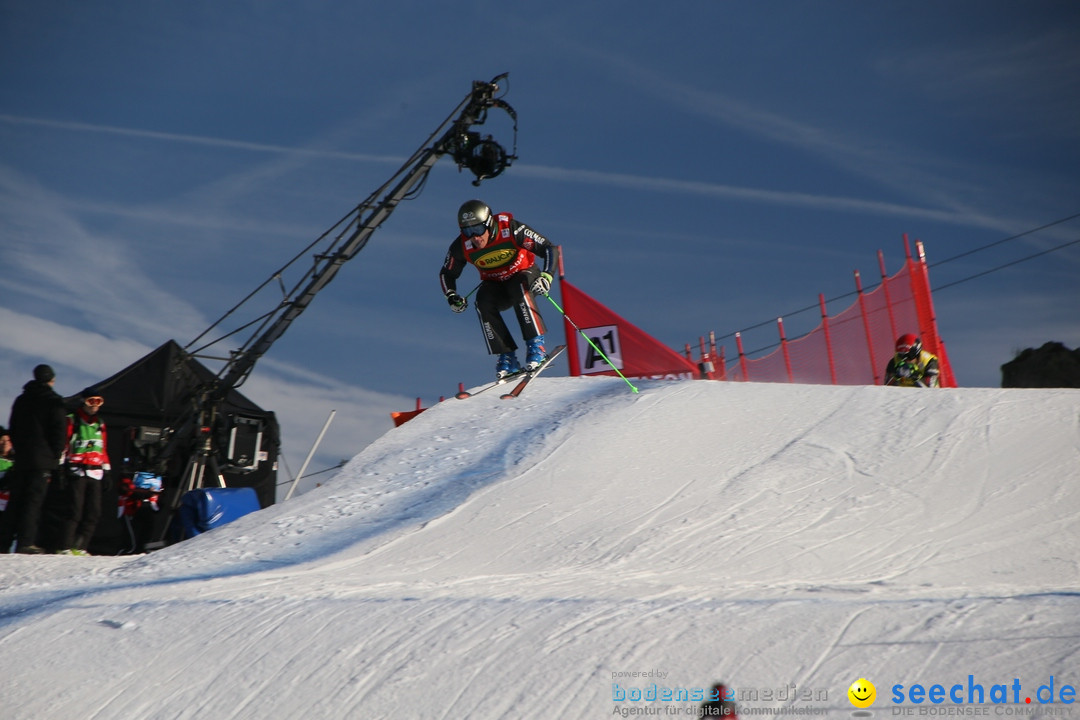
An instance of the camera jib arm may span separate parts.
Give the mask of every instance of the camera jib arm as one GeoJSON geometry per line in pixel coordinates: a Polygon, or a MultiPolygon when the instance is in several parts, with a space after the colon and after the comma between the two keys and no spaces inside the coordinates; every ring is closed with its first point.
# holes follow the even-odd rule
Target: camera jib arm
{"type": "Polygon", "coordinates": [[[334,278],[342,266],[364,248],[371,236],[418,184],[422,182],[441,155],[451,155],[460,168],[466,167],[476,175],[474,185],[500,174],[517,156],[508,153],[489,136],[482,138],[471,127],[486,121],[488,108],[497,107],[505,110],[514,121],[516,153],[516,114],[508,104],[493,95],[499,90],[498,82],[508,77],[505,73],[488,82],[474,82],[472,91],[451,115],[432,136],[450,125],[436,141],[427,143],[410,158],[391,179],[362,202],[352,214],[353,218],[331,252],[316,255],[313,268],[285,299],[263,333],[247,346],[234,354],[220,375],[218,387],[211,399],[220,402],[230,390],[242,384],[260,358],[307,307],[318,293],[334,278]]]}
{"type": "MultiPolygon", "coordinates": [[[[311,268],[283,297],[277,308],[248,325],[260,325],[243,347],[230,353],[230,357],[213,382],[200,387],[191,395],[189,409],[179,422],[160,458],[163,473],[172,458],[183,452],[189,453],[187,466],[173,506],[174,511],[183,492],[203,486],[207,473],[216,476],[216,484],[225,485],[214,457],[222,455],[216,447],[214,427],[221,419],[221,405],[232,390],[242,385],[258,361],[337,274],[343,265],[363,249],[374,232],[411,193],[416,192],[440,157],[450,155],[460,170],[467,167],[476,177],[473,184],[498,176],[516,159],[517,116],[512,107],[496,95],[508,74],[504,73],[487,82],[475,81],[471,91],[424,143],[391,178],[303,251],[303,255],[338,232],[327,249],[316,253],[311,268]],[[490,108],[504,110],[513,121],[514,145],[509,153],[489,135],[482,137],[472,126],[485,123],[490,108]]],[[[221,341],[217,339],[194,350],[189,349],[237,308],[233,309],[184,348],[193,355],[221,341]]],[[[261,287],[275,280],[281,283],[281,269],[261,287]]]]}

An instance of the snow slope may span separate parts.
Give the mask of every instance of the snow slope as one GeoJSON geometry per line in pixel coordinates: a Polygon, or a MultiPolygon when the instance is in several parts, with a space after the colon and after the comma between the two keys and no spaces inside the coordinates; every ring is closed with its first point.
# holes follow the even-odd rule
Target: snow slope
{"type": "Polygon", "coordinates": [[[862,676],[877,685],[876,716],[895,715],[894,685],[912,711],[980,710],[992,715],[1078,711],[1067,692],[1080,682],[1080,392],[1072,390],[918,390],[692,382],[641,382],[635,395],[617,378],[541,378],[517,401],[503,401],[494,393],[443,402],[364,449],[327,485],[189,541],[140,558],[0,557],[0,704],[5,718],[594,718],[648,713],[689,716],[697,706],[692,693],[722,679],[738,694],[743,714],[852,716],[846,688],[862,676]],[[915,684],[952,690],[959,702],[913,704],[907,694],[915,684]],[[631,699],[667,688],[672,700],[631,699]]]}

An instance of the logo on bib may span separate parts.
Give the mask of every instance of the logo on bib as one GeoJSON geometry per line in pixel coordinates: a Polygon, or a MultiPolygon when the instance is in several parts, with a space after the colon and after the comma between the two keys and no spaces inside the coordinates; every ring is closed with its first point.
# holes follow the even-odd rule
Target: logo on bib
{"type": "Polygon", "coordinates": [[[477,258],[474,263],[479,269],[489,269],[499,267],[509,262],[516,255],[516,250],[509,248],[504,248],[487,253],[477,258]]]}

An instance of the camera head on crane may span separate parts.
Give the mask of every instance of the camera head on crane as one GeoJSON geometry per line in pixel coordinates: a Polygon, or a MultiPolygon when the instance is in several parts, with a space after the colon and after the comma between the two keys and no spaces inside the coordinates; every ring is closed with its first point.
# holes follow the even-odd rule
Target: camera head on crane
{"type": "Polygon", "coordinates": [[[476,177],[472,185],[479,186],[481,181],[499,176],[516,158],[517,114],[511,106],[495,94],[500,90],[498,82],[507,78],[509,74],[503,73],[489,82],[474,81],[469,104],[459,119],[454,137],[448,148],[459,168],[468,168],[476,177]],[[508,153],[491,135],[483,136],[471,129],[471,125],[485,122],[488,109],[494,107],[504,110],[513,119],[514,149],[508,153]]]}

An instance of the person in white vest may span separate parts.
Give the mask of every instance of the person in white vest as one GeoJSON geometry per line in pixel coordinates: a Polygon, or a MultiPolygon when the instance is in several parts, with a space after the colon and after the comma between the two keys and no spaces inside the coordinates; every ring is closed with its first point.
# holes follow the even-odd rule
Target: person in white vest
{"type": "Polygon", "coordinates": [[[88,555],[88,548],[100,518],[103,490],[110,467],[106,446],[106,425],[98,413],[104,402],[103,396],[84,392],[83,406],[68,416],[68,447],[64,465],[65,481],[61,497],[62,514],[58,529],[58,554],[88,555]]]}

